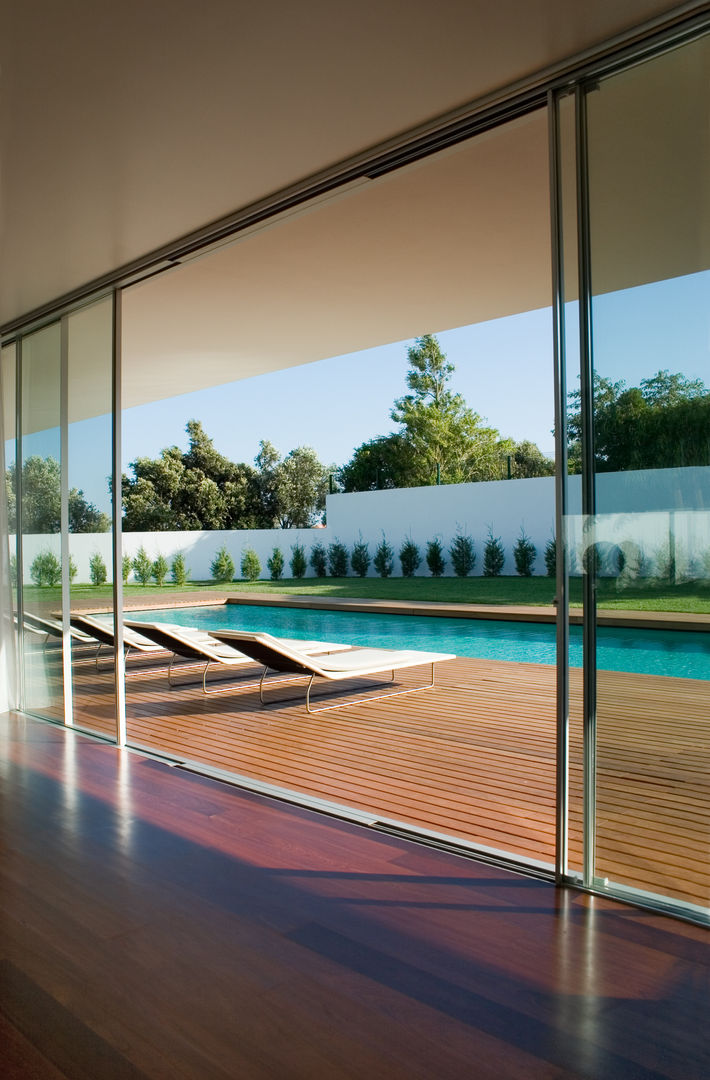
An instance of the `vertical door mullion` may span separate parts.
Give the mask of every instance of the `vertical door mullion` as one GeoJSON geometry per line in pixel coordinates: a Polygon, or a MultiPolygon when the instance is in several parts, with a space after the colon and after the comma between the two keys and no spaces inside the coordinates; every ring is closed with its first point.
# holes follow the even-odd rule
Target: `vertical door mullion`
{"type": "Polygon", "coordinates": [[[61,318],[60,329],[60,538],[62,607],[62,652],[64,719],[65,725],[70,726],[74,725],[73,707],[70,620],[70,588],[71,584],[69,539],[68,476],[69,463],[68,452],[69,353],[69,321],[66,315],[61,318]]]}
{"type": "Polygon", "coordinates": [[[594,409],[591,268],[586,88],[578,85],[575,91],[575,111],[579,301],[582,500],[582,529],[584,557],[583,575],[583,809],[584,821],[583,882],[586,887],[592,887],[595,875],[596,801],[596,583],[594,558],[585,555],[594,540],[594,527],[596,510],[594,456],[594,409]]]}
{"type": "Polygon", "coordinates": [[[116,289],[113,294],[112,343],[112,507],[113,529],[113,598],[115,653],[116,740],[119,746],[126,746],[125,672],[125,658],[123,636],[122,508],[121,472],[122,368],[121,360],[122,302],[122,290],[116,289]]]}
{"type": "Polygon", "coordinates": [[[25,696],[24,591],[23,587],[24,571],[23,522],[23,486],[22,479],[23,457],[22,416],[22,336],[18,336],[16,344],[16,388],[15,402],[16,410],[15,423],[15,463],[16,535],[16,600],[18,623],[18,651],[16,668],[18,677],[18,702],[20,709],[24,710],[26,706],[25,696]]]}
{"type": "Polygon", "coordinates": [[[550,173],[552,288],[555,418],[555,526],[556,548],[556,665],[556,850],[555,871],[558,881],[568,874],[569,818],[569,624],[568,565],[566,547],[567,438],[564,266],[562,220],[562,193],[558,98],[551,90],[548,94],[548,109],[550,173]]]}

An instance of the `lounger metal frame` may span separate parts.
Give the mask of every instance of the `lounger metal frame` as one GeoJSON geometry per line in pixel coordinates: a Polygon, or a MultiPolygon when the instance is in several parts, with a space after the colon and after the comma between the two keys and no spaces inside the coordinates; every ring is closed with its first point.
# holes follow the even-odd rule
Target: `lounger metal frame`
{"type": "MultiPolygon", "coordinates": [[[[433,688],[435,684],[435,672],[434,661],[429,664],[431,670],[430,681],[423,685],[389,692],[323,706],[315,708],[311,707],[310,698],[311,690],[315,679],[320,677],[315,672],[309,676],[298,676],[294,679],[278,680],[280,682],[291,682],[308,677],[308,683],[306,687],[305,700],[307,713],[312,714],[353,706],[359,704],[400,696],[433,688]]],[[[266,667],[259,683],[259,692],[261,705],[268,705],[263,696],[263,687],[269,670],[274,670],[266,667]]],[[[390,681],[395,682],[397,668],[392,668],[390,681]]],[[[293,698],[273,704],[281,705],[298,698],[293,698]]],[[[371,687],[380,687],[382,683],[372,683],[371,687]]],[[[267,685],[273,685],[277,680],[268,680],[267,685]]],[[[351,678],[358,678],[357,674],[353,674],[351,678]]],[[[326,680],[325,682],[341,680],[326,680]]]]}

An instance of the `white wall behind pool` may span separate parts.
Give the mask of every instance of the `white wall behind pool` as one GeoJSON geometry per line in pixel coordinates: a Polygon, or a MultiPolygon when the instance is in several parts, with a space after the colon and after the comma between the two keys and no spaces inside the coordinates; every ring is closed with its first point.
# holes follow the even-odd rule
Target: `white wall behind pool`
{"type": "MultiPolygon", "coordinates": [[[[538,551],[534,573],[545,574],[543,551],[554,530],[554,477],[331,495],[327,497],[327,527],[310,529],[123,533],[124,552],[132,558],[142,545],[153,560],[161,553],[170,561],[176,553],[183,553],[193,581],[210,578],[210,565],[217,550],[224,545],[233,557],[238,574],[242,551],[252,547],[262,564],[262,577],[268,577],[266,561],[275,546],[280,548],[286,561],[285,576],[291,575],[288,566],[292,545],[300,542],[308,553],[317,542],[326,546],[338,538],[350,550],[360,536],[368,542],[371,556],[384,534],[396,553],[405,539],[411,537],[421,550],[422,560],[417,576],[429,574],[424,557],[426,542],[438,537],[445,547],[447,576],[453,574],[447,549],[458,530],[472,536],[477,557],[473,575],[482,574],[483,550],[489,526],[502,541],[506,555],[503,574],[514,574],[513,546],[523,526],[538,551]]],[[[583,530],[580,477],[570,477],[568,532],[573,553],[571,572],[580,572],[582,545],[596,541],[620,546],[632,544],[643,552],[645,563],[642,573],[654,573],[669,549],[675,555],[677,578],[710,576],[710,568],[702,558],[710,549],[710,467],[601,474],[597,479],[597,515],[593,529],[583,530]]],[[[112,560],[110,534],[71,534],[70,551],[78,569],[77,582],[89,582],[89,559],[98,550],[109,568],[112,560]]],[[[24,536],[25,580],[30,583],[29,568],[36,553],[49,548],[59,554],[59,536],[24,536]]],[[[399,561],[395,559],[395,576],[401,572],[399,561]]]]}

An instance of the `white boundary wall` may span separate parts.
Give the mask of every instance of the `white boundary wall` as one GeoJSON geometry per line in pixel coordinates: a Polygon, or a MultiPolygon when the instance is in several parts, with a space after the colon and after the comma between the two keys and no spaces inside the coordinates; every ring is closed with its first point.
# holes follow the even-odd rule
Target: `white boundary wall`
{"type": "MultiPolygon", "coordinates": [[[[262,567],[262,577],[268,577],[266,562],[274,547],[280,547],[285,559],[285,577],[290,575],[288,564],[293,543],[302,543],[308,555],[312,546],[319,542],[326,546],[337,538],[350,550],[360,536],[368,542],[371,556],[384,533],[395,553],[410,535],[422,552],[418,577],[429,574],[424,558],[426,541],[439,537],[447,555],[446,574],[452,573],[447,549],[458,530],[472,536],[477,556],[474,575],[482,574],[483,549],[489,525],[507,552],[503,574],[515,574],[512,548],[523,526],[538,550],[534,573],[545,574],[543,551],[554,530],[554,477],[332,495],[327,498],[327,527],[301,530],[261,530],[124,533],[124,552],[133,558],[142,544],[152,560],[162,553],[169,561],[179,552],[184,555],[192,580],[210,579],[210,565],[217,550],[224,544],[234,561],[238,577],[241,554],[248,546],[256,552],[262,567]]],[[[568,528],[573,556],[571,570],[579,573],[582,546],[595,541],[615,545],[635,544],[645,555],[641,573],[654,574],[666,548],[675,555],[678,577],[710,576],[710,570],[702,561],[710,547],[710,511],[685,508],[710,506],[710,467],[601,474],[597,481],[598,507],[604,511],[583,536],[580,477],[571,477],[568,528]]],[[[112,563],[110,534],[71,534],[70,551],[78,569],[76,582],[89,582],[89,558],[99,550],[108,568],[112,563]]],[[[37,552],[49,549],[59,555],[59,536],[25,536],[25,564],[28,569],[37,552]]],[[[395,576],[402,571],[395,558],[395,576]]]]}

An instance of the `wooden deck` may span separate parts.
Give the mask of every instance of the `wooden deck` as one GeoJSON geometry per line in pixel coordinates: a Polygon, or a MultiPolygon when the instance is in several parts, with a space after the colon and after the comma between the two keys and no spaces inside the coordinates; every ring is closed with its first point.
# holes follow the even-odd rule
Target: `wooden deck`
{"type": "MultiPolygon", "coordinates": [[[[545,666],[460,658],[440,665],[434,690],[308,716],[301,699],[286,701],[300,686],[271,690],[269,707],[262,708],[253,689],[205,697],[195,684],[170,691],[164,674],[128,678],[126,690],[129,742],[178,759],[210,766],[244,777],[360,810],[383,822],[398,822],[551,865],[554,860],[555,810],[555,668],[545,666]]],[[[613,881],[704,906],[710,901],[710,682],[605,672],[599,677],[597,872],[613,881]]],[[[85,727],[108,734],[112,729],[113,702],[111,673],[97,673],[91,664],[75,665],[75,709],[85,727]]],[[[581,866],[581,673],[572,672],[571,866],[581,866]]],[[[402,673],[402,686],[416,685],[420,669],[402,673]]]]}

